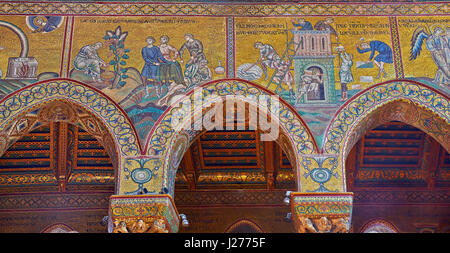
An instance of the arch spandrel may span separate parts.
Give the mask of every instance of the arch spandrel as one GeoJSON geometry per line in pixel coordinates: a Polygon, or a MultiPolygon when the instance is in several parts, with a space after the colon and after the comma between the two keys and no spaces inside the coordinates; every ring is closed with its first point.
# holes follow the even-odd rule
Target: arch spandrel
{"type": "Polygon", "coordinates": [[[393,80],[370,88],[356,95],[339,109],[329,125],[325,136],[325,140],[322,147],[321,153],[336,154],[338,166],[337,173],[344,178],[342,187],[346,190],[345,181],[345,170],[344,166],[346,157],[353,146],[365,132],[383,123],[390,121],[401,121],[416,127],[422,130],[437,140],[445,149],[449,150],[450,122],[450,105],[448,97],[425,85],[417,82],[406,80],[393,80]]]}
{"type": "MultiPolygon", "coordinates": [[[[234,95],[241,96],[245,102],[257,107],[273,119],[277,119],[281,130],[285,135],[293,148],[296,159],[296,163],[299,164],[301,159],[301,154],[309,154],[318,153],[317,145],[313,136],[307,126],[298,114],[292,107],[282,100],[277,98],[280,102],[274,111],[270,105],[264,108],[252,102],[263,96],[274,96],[273,93],[255,84],[242,80],[233,79],[229,80],[217,80],[201,86],[201,98],[205,104],[212,103],[216,97],[224,98],[228,95],[234,95]]],[[[172,119],[181,112],[176,106],[170,106],[159,119],[155,125],[147,138],[145,152],[148,157],[161,157],[161,168],[157,168],[159,175],[153,182],[149,182],[143,187],[154,189],[153,185],[161,185],[161,191],[173,192],[173,182],[176,170],[171,169],[170,167],[172,157],[171,153],[178,148],[173,145],[181,138],[192,140],[198,133],[190,132],[186,134],[178,130],[172,126],[172,119]],[[188,138],[182,136],[194,134],[188,138]]],[[[194,109],[190,110],[181,111],[182,115],[188,114],[191,115],[199,114],[203,115],[203,107],[199,106],[195,91],[195,89],[179,100],[174,104],[182,104],[186,102],[193,105],[194,109]]],[[[132,188],[127,185],[136,185],[136,183],[128,179],[128,183],[124,183],[124,188],[132,188]]],[[[176,125],[181,129],[180,125],[176,125]]]]}

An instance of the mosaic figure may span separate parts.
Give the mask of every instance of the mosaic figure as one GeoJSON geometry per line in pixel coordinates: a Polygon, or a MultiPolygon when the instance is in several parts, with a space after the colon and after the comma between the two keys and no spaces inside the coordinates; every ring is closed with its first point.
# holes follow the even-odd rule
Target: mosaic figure
{"type": "Polygon", "coordinates": [[[303,18],[295,18],[297,19],[292,19],[291,21],[296,30],[313,30],[313,28],[312,24],[308,21],[307,21],[303,18]]]}
{"type": "Polygon", "coordinates": [[[184,75],[185,75],[185,81],[189,88],[196,85],[200,84],[204,80],[200,70],[202,67],[201,65],[205,63],[206,57],[203,52],[203,45],[201,41],[197,39],[194,39],[194,35],[187,33],[189,34],[185,34],[185,38],[186,42],[182,45],[179,51],[180,53],[181,63],[183,63],[183,56],[185,49],[190,53],[190,60],[186,63],[184,75]]]}
{"type": "Polygon", "coordinates": [[[319,21],[314,25],[314,29],[320,31],[329,31],[335,36],[336,40],[338,39],[338,35],[336,31],[331,25],[334,21],[334,19],[330,17],[331,18],[327,18],[324,20],[319,21]]]}
{"type": "Polygon", "coordinates": [[[317,68],[313,68],[309,69],[304,69],[304,74],[300,77],[301,81],[299,92],[299,93],[296,100],[296,104],[297,106],[300,102],[301,97],[305,94],[308,94],[309,99],[313,100],[314,99],[321,99],[321,87],[323,90],[323,85],[322,74],[321,74],[319,69],[317,68]]]}
{"type": "Polygon", "coordinates": [[[255,42],[254,47],[260,51],[260,56],[257,62],[261,65],[264,73],[265,79],[266,81],[268,78],[268,72],[267,68],[273,68],[276,72],[274,77],[274,81],[278,83],[284,83],[288,86],[290,95],[295,97],[292,85],[294,79],[292,75],[289,70],[290,66],[283,60],[281,58],[272,46],[268,44],[264,44],[261,42],[255,42]]]}
{"type": "Polygon", "coordinates": [[[432,58],[438,69],[435,74],[433,82],[440,85],[444,87],[450,83],[450,50],[449,31],[448,27],[444,36],[444,30],[440,27],[435,27],[432,33],[430,32],[428,28],[420,27],[415,30],[411,39],[410,60],[415,60],[420,54],[422,47],[423,42],[425,41],[426,47],[430,52],[432,58]]]}
{"type": "Polygon", "coordinates": [[[339,70],[339,74],[341,87],[341,100],[339,101],[344,101],[348,99],[348,89],[347,84],[348,84],[354,81],[354,79],[351,70],[353,63],[352,58],[353,60],[353,55],[346,52],[343,46],[338,46],[336,50],[340,56],[341,62],[339,70]]]}
{"type": "Polygon", "coordinates": [[[162,92],[161,78],[160,73],[160,65],[163,63],[168,63],[168,62],[161,53],[160,48],[152,44],[157,41],[152,36],[146,37],[147,46],[143,47],[141,53],[145,63],[141,73],[143,79],[146,86],[146,95],[149,95],[148,91],[148,87],[147,83],[150,78],[155,84],[155,91],[157,96],[160,97],[162,92]]]}
{"type": "Polygon", "coordinates": [[[33,29],[33,33],[45,33],[50,32],[56,29],[60,25],[62,21],[62,17],[58,16],[30,16],[32,17],[27,17],[27,23],[30,28],[33,29]]]}
{"type": "Polygon", "coordinates": [[[387,74],[384,68],[384,64],[388,63],[389,64],[393,63],[393,56],[392,49],[385,43],[381,41],[375,40],[369,42],[365,42],[363,38],[361,38],[362,43],[357,47],[357,51],[361,54],[363,54],[367,52],[371,52],[369,59],[369,61],[373,61],[379,70],[378,74],[376,79],[379,79],[383,73],[383,77],[387,77],[387,74]],[[378,52],[378,54],[375,58],[375,52],[378,52]]]}
{"type": "Polygon", "coordinates": [[[73,63],[75,69],[82,71],[93,79],[94,82],[101,82],[102,80],[100,75],[101,73],[101,67],[106,67],[107,65],[98,55],[97,50],[101,48],[103,45],[100,41],[92,45],[87,45],[81,48],[77,55],[75,57],[73,63]]]}
{"type": "Polygon", "coordinates": [[[167,35],[163,35],[160,39],[160,43],[159,48],[165,60],[167,60],[168,64],[162,64],[160,70],[161,74],[161,78],[164,84],[167,85],[173,80],[176,84],[185,84],[181,66],[177,61],[179,54],[178,50],[174,47],[168,44],[170,39],[167,35]]]}

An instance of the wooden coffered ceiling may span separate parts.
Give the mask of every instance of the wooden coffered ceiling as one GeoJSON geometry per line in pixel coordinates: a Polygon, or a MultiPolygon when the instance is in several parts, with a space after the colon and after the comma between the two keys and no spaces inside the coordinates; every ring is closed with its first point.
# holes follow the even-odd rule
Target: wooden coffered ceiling
{"type": "Polygon", "coordinates": [[[444,189],[450,187],[450,155],[439,143],[422,131],[409,125],[399,122],[390,122],[367,132],[363,138],[357,143],[350,153],[347,160],[347,183],[350,191],[362,189],[381,189],[392,188],[415,189],[419,188],[426,189],[444,189]]]}
{"type": "Polygon", "coordinates": [[[10,147],[0,159],[0,192],[4,193],[13,192],[59,192],[90,191],[114,191],[115,172],[109,155],[99,142],[90,134],[78,126],[62,122],[55,122],[48,125],[41,126],[22,137],[10,147]]]}
{"type": "Polygon", "coordinates": [[[175,184],[177,189],[187,189],[191,190],[200,189],[290,189],[295,189],[295,174],[286,156],[277,143],[272,141],[266,142],[260,141],[259,131],[245,130],[221,131],[216,130],[206,132],[199,137],[190,147],[186,153],[178,170],[175,184]]]}

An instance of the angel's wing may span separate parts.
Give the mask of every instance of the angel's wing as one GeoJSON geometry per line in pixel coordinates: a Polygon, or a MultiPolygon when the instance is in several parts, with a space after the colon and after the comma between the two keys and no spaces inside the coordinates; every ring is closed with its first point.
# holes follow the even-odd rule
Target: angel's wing
{"type": "Polygon", "coordinates": [[[427,39],[430,35],[430,33],[427,28],[423,27],[417,27],[412,36],[411,41],[410,56],[409,60],[415,60],[420,54],[422,47],[423,41],[427,39]]]}

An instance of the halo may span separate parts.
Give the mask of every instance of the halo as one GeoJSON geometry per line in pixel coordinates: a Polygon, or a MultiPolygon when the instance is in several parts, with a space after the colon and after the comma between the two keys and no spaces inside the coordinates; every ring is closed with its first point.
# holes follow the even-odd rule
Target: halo
{"type": "Polygon", "coordinates": [[[47,22],[47,18],[44,16],[39,15],[41,16],[36,16],[33,20],[33,24],[38,27],[40,27],[44,25],[45,24],[42,24],[47,22]],[[38,22],[38,21],[42,21],[40,25],[38,22]]]}
{"type": "MultiPolygon", "coordinates": [[[[36,29],[41,29],[45,27],[45,24],[38,24],[38,21],[42,21],[46,23],[50,22],[49,21],[49,18],[43,15],[38,15],[34,16],[27,16],[26,19],[26,23],[30,30],[31,29],[32,31],[36,31],[36,29]]],[[[64,17],[62,16],[58,16],[58,24],[52,24],[56,26],[55,28],[49,31],[42,31],[40,32],[44,33],[50,32],[61,26],[64,20],[64,17]]]]}

